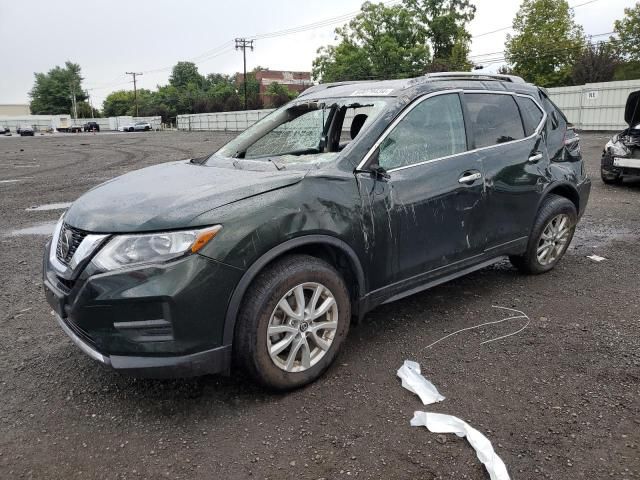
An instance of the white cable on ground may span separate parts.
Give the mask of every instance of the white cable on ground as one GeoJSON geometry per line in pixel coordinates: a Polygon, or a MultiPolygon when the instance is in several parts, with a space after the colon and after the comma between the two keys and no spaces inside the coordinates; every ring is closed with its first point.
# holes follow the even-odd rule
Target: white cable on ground
{"type": "Polygon", "coordinates": [[[500,320],[488,322],[469,327],[464,328],[451,333],[422,348],[421,351],[427,349],[452,336],[462,332],[479,328],[484,326],[493,325],[520,318],[527,319],[527,321],[523,327],[516,331],[509,334],[485,341],[481,342],[480,345],[503,339],[521,332],[530,324],[530,318],[525,313],[519,310],[507,307],[498,306],[492,305],[492,308],[496,308],[508,310],[519,313],[519,315],[508,317],[500,320]]]}

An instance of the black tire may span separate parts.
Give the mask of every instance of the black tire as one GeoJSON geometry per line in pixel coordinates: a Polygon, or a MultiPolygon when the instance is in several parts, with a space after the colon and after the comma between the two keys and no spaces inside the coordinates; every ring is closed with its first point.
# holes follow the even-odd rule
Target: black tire
{"type": "Polygon", "coordinates": [[[233,349],[235,365],[243,369],[252,379],[269,388],[277,390],[289,390],[301,387],[315,380],[322,375],[334,360],[348,332],[351,315],[350,295],[343,278],[330,264],[313,256],[296,254],[286,256],[270,265],[252,282],[247,291],[237,319],[233,349]],[[306,370],[298,372],[288,372],[278,367],[272,359],[267,348],[267,331],[271,316],[280,300],[296,286],[307,282],[317,282],[328,288],[333,296],[338,310],[338,324],[331,345],[317,362],[306,370]]]}
{"type": "Polygon", "coordinates": [[[571,242],[574,234],[577,222],[577,213],[575,205],[571,201],[564,197],[552,194],[543,200],[543,202],[538,212],[529,238],[526,252],[522,255],[509,257],[512,264],[523,273],[532,274],[538,274],[546,272],[554,268],[563,256],[571,242]],[[537,251],[539,246],[542,241],[542,235],[544,230],[551,221],[561,214],[565,214],[569,217],[569,221],[571,226],[567,239],[558,255],[554,260],[547,264],[539,263],[537,251]]]}
{"type": "Polygon", "coordinates": [[[619,185],[623,183],[622,175],[618,173],[612,172],[605,169],[601,167],[601,178],[603,182],[608,185],[619,185]]]}

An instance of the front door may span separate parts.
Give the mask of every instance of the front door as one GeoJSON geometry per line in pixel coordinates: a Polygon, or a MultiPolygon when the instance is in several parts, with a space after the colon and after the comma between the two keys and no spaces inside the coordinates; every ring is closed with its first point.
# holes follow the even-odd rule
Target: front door
{"type": "Polygon", "coordinates": [[[476,154],[468,152],[461,100],[459,93],[443,93],[420,99],[397,120],[394,127],[384,138],[375,153],[378,165],[386,170],[388,178],[372,178],[366,173],[358,173],[364,203],[373,207],[375,244],[387,250],[374,253],[385,260],[386,268],[394,267],[393,283],[399,287],[426,280],[429,275],[455,268],[457,263],[482,253],[486,243],[484,195],[484,174],[481,160],[476,154]]]}

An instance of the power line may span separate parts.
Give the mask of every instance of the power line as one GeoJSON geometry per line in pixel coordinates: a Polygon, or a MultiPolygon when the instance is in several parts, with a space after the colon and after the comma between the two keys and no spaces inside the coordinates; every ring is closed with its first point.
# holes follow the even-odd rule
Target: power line
{"type": "MultiPolygon", "coordinates": [[[[356,11],[306,24],[276,31],[257,34],[244,38],[249,41],[275,38],[295,34],[328,26],[338,23],[346,22],[360,14],[361,10],[356,11]]],[[[198,64],[211,60],[225,54],[229,53],[234,50],[233,42],[228,40],[214,48],[188,60],[198,64]]],[[[511,29],[512,25],[474,35],[470,38],[478,38],[511,29]]],[[[171,70],[173,65],[147,70],[140,73],[153,74],[171,70]]],[[[98,86],[90,88],[88,90],[96,90],[107,89],[132,82],[128,81],[110,85],[98,86]]],[[[568,8],[574,9],[600,1],[601,0],[589,0],[568,8]]],[[[388,5],[398,4],[402,0],[389,0],[381,3],[388,5]]],[[[471,58],[476,58],[499,53],[504,53],[504,51],[487,54],[480,54],[468,57],[471,58]]]]}
{"type": "MultiPolygon", "coordinates": [[[[467,58],[472,59],[478,59],[482,57],[487,57],[499,54],[502,54],[506,52],[505,50],[500,51],[484,53],[484,54],[471,55],[467,58]]],[[[590,35],[587,37],[592,38],[599,37],[613,34],[614,32],[606,32],[602,33],[590,35]]]]}
{"type": "MultiPolygon", "coordinates": [[[[247,37],[250,39],[258,40],[294,34],[327,26],[337,23],[340,23],[353,18],[363,12],[359,10],[338,16],[328,18],[307,24],[272,32],[268,32],[247,37]]],[[[391,5],[399,3],[402,0],[388,0],[380,3],[387,5],[391,5]]]]}
{"type": "MultiPolygon", "coordinates": [[[[508,27],[503,27],[498,29],[474,35],[470,38],[477,38],[492,34],[511,29],[514,28],[511,26],[506,26],[508,27]]],[[[569,7],[571,10],[600,1],[601,0],[591,0],[569,7]]]]}

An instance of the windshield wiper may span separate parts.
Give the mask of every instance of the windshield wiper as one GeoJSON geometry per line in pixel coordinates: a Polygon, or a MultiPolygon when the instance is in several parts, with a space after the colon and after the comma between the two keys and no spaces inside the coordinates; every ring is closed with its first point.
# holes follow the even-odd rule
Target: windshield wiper
{"type": "Polygon", "coordinates": [[[205,163],[211,155],[208,155],[200,157],[194,158],[189,159],[190,163],[195,164],[201,165],[205,163]]]}
{"type": "Polygon", "coordinates": [[[286,166],[282,163],[275,160],[272,158],[267,159],[275,166],[278,171],[286,169],[286,166]]]}

